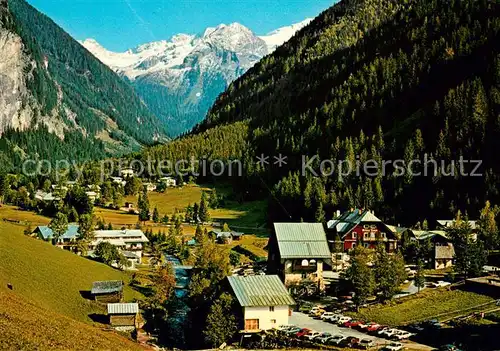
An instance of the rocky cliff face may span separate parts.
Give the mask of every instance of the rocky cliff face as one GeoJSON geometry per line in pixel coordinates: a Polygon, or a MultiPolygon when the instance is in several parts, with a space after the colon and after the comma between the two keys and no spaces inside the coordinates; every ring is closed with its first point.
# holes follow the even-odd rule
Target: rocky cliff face
{"type": "Polygon", "coordinates": [[[9,31],[0,27],[0,131],[0,135],[8,128],[12,128],[24,130],[28,128],[32,121],[34,113],[30,105],[26,103],[30,99],[30,95],[27,89],[24,71],[31,65],[28,59],[23,53],[23,45],[20,37],[9,31]]]}
{"type": "Polygon", "coordinates": [[[81,159],[139,150],[141,144],[147,144],[164,138],[157,117],[152,114],[130,85],[98,60],[46,16],[42,14],[23,0],[0,0],[0,134],[2,145],[0,157],[11,158],[18,154],[20,158],[33,154],[56,157],[55,149],[63,155],[70,149],[79,153],[81,159]]]}

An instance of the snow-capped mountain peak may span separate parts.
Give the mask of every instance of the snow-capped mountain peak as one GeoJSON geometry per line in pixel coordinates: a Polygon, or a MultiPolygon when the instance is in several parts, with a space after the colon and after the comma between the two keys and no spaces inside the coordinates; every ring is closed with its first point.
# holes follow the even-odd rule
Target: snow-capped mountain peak
{"type": "Polygon", "coordinates": [[[93,39],[86,39],[80,43],[102,62],[131,81],[137,92],[153,111],[164,120],[175,133],[183,132],[201,120],[215,99],[227,86],[277,47],[292,37],[295,32],[309,23],[310,18],[299,23],[277,29],[263,36],[257,36],[250,29],[239,23],[223,24],[208,28],[200,35],[180,34],[174,35],[171,39],[146,43],[124,52],[113,52],[108,50],[93,39]]]}

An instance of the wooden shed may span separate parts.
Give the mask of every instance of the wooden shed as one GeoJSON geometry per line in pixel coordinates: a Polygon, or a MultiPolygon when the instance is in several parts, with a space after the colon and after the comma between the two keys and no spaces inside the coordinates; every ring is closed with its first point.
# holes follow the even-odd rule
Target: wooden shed
{"type": "Polygon", "coordinates": [[[99,281],[93,282],[91,293],[95,301],[105,303],[118,303],[122,301],[123,295],[123,281],[115,280],[111,281],[99,281]]]}
{"type": "Polygon", "coordinates": [[[136,328],[137,318],[139,308],[137,303],[109,303],[107,306],[107,311],[109,318],[109,322],[112,327],[120,329],[129,329],[136,328]]]}

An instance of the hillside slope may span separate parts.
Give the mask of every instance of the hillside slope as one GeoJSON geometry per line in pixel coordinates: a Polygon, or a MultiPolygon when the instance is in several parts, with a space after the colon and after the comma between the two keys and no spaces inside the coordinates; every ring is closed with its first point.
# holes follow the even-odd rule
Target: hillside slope
{"type": "MultiPolygon", "coordinates": [[[[273,220],[320,220],[331,217],[335,209],[358,207],[373,207],[381,217],[409,225],[420,220],[452,217],[459,209],[474,217],[487,199],[495,203],[500,202],[498,190],[500,167],[496,159],[496,151],[500,149],[500,58],[499,53],[500,3],[491,1],[459,0],[344,0],[323,13],[272,54],[262,60],[221,94],[204,122],[195,129],[195,134],[239,120],[248,125],[248,173],[264,179],[268,187],[275,186],[270,215],[273,220]],[[311,167],[318,172],[320,160],[349,161],[352,165],[372,159],[378,162],[379,172],[374,176],[352,174],[339,179],[337,171],[321,178],[300,174],[303,156],[318,159],[311,167]],[[403,160],[407,166],[412,159],[424,160],[425,155],[443,162],[428,171],[428,177],[398,176],[390,166],[383,175],[380,168],[382,160],[403,160]],[[280,168],[271,166],[271,172],[255,169],[255,156],[262,153],[272,156],[280,153],[287,156],[287,165],[280,168]],[[477,177],[449,173],[453,161],[462,157],[467,160],[482,160],[477,177]]],[[[476,165],[468,164],[465,171],[470,174],[476,165]]],[[[242,190],[256,193],[257,189],[249,187],[242,190]]],[[[413,172],[422,171],[422,166],[417,165],[413,172]]]]}
{"type": "Polygon", "coordinates": [[[71,154],[77,160],[100,157],[110,153],[118,153],[138,149],[141,143],[152,143],[161,137],[159,123],[131,87],[97,59],[46,16],[39,12],[23,0],[1,0],[0,5],[2,14],[0,18],[0,127],[2,158],[5,168],[15,168],[26,155],[34,155],[51,160],[71,154]]]}
{"type": "Polygon", "coordinates": [[[111,331],[105,331],[77,321],[34,304],[14,293],[0,288],[0,298],[2,302],[0,309],[0,349],[7,350],[115,350],[144,350],[145,348],[111,331]]]}
{"type": "MultiPolygon", "coordinates": [[[[24,226],[8,221],[29,220],[33,226],[40,224],[47,224],[47,218],[27,212],[24,213],[9,206],[2,206],[0,211],[0,296],[2,303],[0,307],[0,349],[32,350],[37,349],[76,349],[137,350],[143,348],[111,331],[101,331],[102,325],[94,323],[91,316],[105,316],[105,307],[97,304],[83,297],[87,296],[94,280],[122,280],[127,283],[130,279],[129,275],[97,262],[92,261],[54,247],[48,243],[23,235],[24,226]],[[12,284],[13,290],[7,289],[7,284],[12,284]]],[[[124,292],[125,301],[139,300],[143,296],[126,285],[124,292]]]]}
{"type": "MultiPolygon", "coordinates": [[[[2,264],[0,268],[0,278],[2,289],[9,283],[13,285],[15,294],[43,308],[79,321],[92,322],[89,316],[94,313],[100,314],[104,312],[104,308],[84,298],[81,294],[89,291],[94,280],[121,280],[128,282],[130,278],[127,274],[100,263],[92,261],[54,247],[48,243],[23,235],[24,226],[6,222],[0,222],[0,260],[2,264]]],[[[143,296],[126,286],[124,300],[129,301],[143,296]]],[[[1,208],[0,216],[3,216],[5,208],[1,208]]]]}

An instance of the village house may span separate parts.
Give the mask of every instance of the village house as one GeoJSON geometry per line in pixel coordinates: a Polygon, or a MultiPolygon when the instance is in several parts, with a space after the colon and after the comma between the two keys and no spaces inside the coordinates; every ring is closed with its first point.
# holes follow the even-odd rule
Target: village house
{"type": "Polygon", "coordinates": [[[229,232],[216,231],[212,231],[208,234],[213,238],[215,238],[216,242],[224,244],[228,244],[232,242],[234,240],[240,240],[244,234],[245,233],[231,231],[229,232]]]}
{"type": "Polygon", "coordinates": [[[330,244],[332,244],[337,236],[340,238],[343,243],[344,251],[348,251],[356,247],[356,245],[361,245],[367,248],[375,248],[378,243],[383,243],[387,252],[392,252],[396,251],[398,246],[396,234],[371,211],[362,209],[352,209],[342,214],[339,218],[327,222],[330,244]]]}
{"type": "Polygon", "coordinates": [[[417,230],[409,229],[404,237],[404,240],[414,240],[422,242],[429,241],[432,247],[431,255],[428,259],[428,263],[435,269],[441,269],[448,268],[453,266],[453,260],[455,253],[454,247],[447,235],[445,231],[439,230],[417,230]]]}
{"type": "Polygon", "coordinates": [[[107,303],[107,313],[109,318],[109,322],[112,327],[120,331],[132,331],[136,329],[137,325],[137,319],[139,311],[139,307],[137,303],[107,303]]]}
{"type": "Polygon", "coordinates": [[[241,309],[240,315],[241,319],[240,329],[246,332],[254,332],[274,328],[280,325],[287,325],[289,317],[292,312],[291,306],[295,305],[295,302],[288,292],[280,279],[277,275],[257,275],[255,276],[231,276],[227,277],[230,286],[233,294],[236,298],[241,309]]]}
{"type": "Polygon", "coordinates": [[[122,301],[123,295],[123,281],[115,280],[109,281],[95,281],[92,286],[91,293],[92,296],[95,301],[103,303],[118,303],[122,301]]]}
{"type": "MultiPolygon", "coordinates": [[[[79,230],[79,226],[74,224],[69,224],[64,234],[60,236],[55,244],[58,247],[70,251],[75,251],[75,244],[76,240],[79,235],[78,228],[79,230]]],[[[48,241],[52,241],[54,238],[54,234],[51,228],[47,226],[37,226],[32,234],[36,237],[43,240],[48,241]]]]}
{"type": "Polygon", "coordinates": [[[87,191],[85,192],[89,199],[93,202],[94,202],[98,199],[100,198],[100,194],[98,192],[92,191],[87,191]]]}
{"type": "Polygon", "coordinates": [[[125,178],[132,177],[134,176],[134,170],[131,168],[125,168],[120,171],[120,175],[125,178]]]}
{"type": "Polygon", "coordinates": [[[153,183],[149,182],[147,183],[143,183],[143,187],[145,188],[147,192],[151,192],[156,190],[157,189],[157,185],[153,183]]]}
{"type": "Polygon", "coordinates": [[[171,177],[163,177],[159,179],[159,181],[165,183],[166,186],[169,187],[175,187],[176,185],[177,184],[175,179],[171,177]]]}
{"type": "Polygon", "coordinates": [[[143,245],[149,241],[141,230],[136,230],[126,229],[124,230],[98,230],[94,232],[94,238],[89,245],[89,255],[92,255],[98,244],[105,241],[117,247],[121,251],[127,251],[133,253],[140,260],[142,256],[143,245]]]}
{"type": "Polygon", "coordinates": [[[324,282],[323,275],[324,265],[331,265],[332,257],[327,241],[324,229],[322,223],[274,223],[274,231],[269,240],[268,267],[269,274],[278,274],[287,287],[298,284],[302,282],[312,282],[316,284],[320,290],[324,290],[324,282]]]}
{"type": "MultiPolygon", "coordinates": [[[[436,229],[441,230],[445,230],[452,226],[455,221],[456,220],[437,220],[436,223],[436,229]]],[[[477,232],[478,228],[477,221],[475,220],[469,220],[467,221],[471,229],[472,234],[471,235],[471,239],[476,240],[477,240],[477,232]]]]}
{"type": "Polygon", "coordinates": [[[46,192],[42,190],[37,190],[34,195],[35,199],[45,202],[59,201],[60,199],[60,197],[55,195],[51,192],[46,192]]]}
{"type": "Polygon", "coordinates": [[[111,179],[113,183],[119,184],[123,186],[125,186],[126,182],[122,177],[110,177],[110,179],[111,179]]]}

